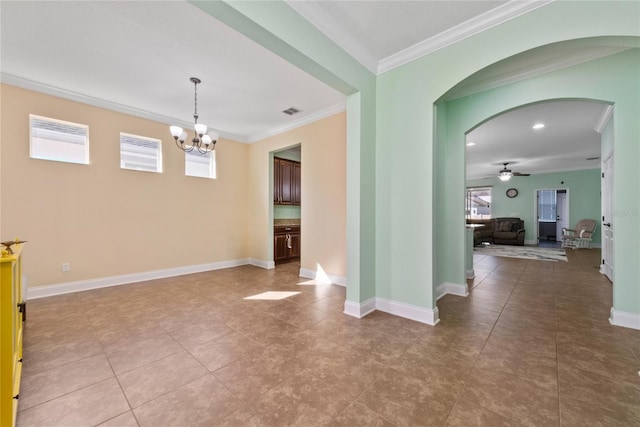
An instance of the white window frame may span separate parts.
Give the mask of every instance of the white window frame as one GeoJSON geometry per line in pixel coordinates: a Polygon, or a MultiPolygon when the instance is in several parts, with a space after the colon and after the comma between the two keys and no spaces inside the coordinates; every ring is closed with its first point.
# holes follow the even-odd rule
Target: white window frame
{"type": "Polygon", "coordinates": [[[162,142],[160,139],[120,132],[120,165],[121,169],[140,171],[144,172],[163,173],[162,142]],[[129,145],[138,145],[141,147],[137,153],[131,152],[123,151],[123,144],[127,144],[127,140],[137,143],[129,145]],[[133,156],[137,156],[142,160],[146,158],[153,160],[147,164],[147,163],[124,159],[126,155],[133,156]],[[155,144],[155,148],[149,146],[155,144]]]}
{"type": "Polygon", "coordinates": [[[470,219],[488,219],[492,217],[492,213],[491,208],[493,193],[493,186],[478,186],[476,187],[466,187],[465,204],[465,218],[470,219]],[[489,200],[481,199],[486,201],[487,206],[483,208],[487,208],[489,212],[488,215],[477,213],[484,209],[473,202],[473,192],[484,192],[488,191],[489,192],[489,200]]]}
{"type": "Polygon", "coordinates": [[[44,160],[63,162],[77,164],[90,164],[89,149],[89,126],[81,124],[31,114],[29,115],[30,149],[30,158],[44,160]],[[33,127],[38,121],[47,123],[52,129],[44,129],[41,127],[33,127]]]}
{"type": "Polygon", "coordinates": [[[185,152],[185,175],[195,177],[211,179],[216,179],[217,175],[216,166],[216,150],[213,150],[205,154],[199,153],[196,147],[193,151],[185,152]],[[208,165],[203,162],[189,162],[189,156],[199,158],[203,158],[208,157],[209,160],[208,165]],[[193,163],[199,163],[199,166],[193,163]]]}

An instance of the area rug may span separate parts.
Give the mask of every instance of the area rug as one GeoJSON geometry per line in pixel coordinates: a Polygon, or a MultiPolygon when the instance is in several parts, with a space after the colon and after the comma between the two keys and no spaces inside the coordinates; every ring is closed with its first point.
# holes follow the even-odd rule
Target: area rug
{"type": "Polygon", "coordinates": [[[564,248],[541,248],[533,246],[523,246],[497,245],[491,244],[493,245],[474,247],[474,254],[491,256],[508,257],[556,262],[561,261],[568,262],[568,261],[564,248]]]}

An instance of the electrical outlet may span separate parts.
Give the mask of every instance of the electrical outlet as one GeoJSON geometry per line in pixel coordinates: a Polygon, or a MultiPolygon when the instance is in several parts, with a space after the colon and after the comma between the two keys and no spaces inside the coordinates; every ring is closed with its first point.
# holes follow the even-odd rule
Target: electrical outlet
{"type": "Polygon", "coordinates": [[[62,263],[62,272],[69,272],[71,270],[70,263],[66,262],[64,263],[62,263]]]}

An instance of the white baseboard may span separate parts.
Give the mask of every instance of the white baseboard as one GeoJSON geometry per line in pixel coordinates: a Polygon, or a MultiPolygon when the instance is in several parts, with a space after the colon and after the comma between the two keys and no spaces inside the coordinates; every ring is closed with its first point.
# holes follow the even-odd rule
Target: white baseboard
{"type": "Polygon", "coordinates": [[[328,281],[332,284],[334,284],[346,287],[346,277],[332,274],[325,272],[326,278],[318,278],[318,272],[315,270],[300,268],[299,273],[300,277],[308,278],[313,280],[328,281]]]}
{"type": "Polygon", "coordinates": [[[438,308],[430,309],[396,301],[384,299],[385,298],[376,298],[376,309],[395,315],[430,325],[436,325],[439,321],[439,317],[438,308]]]}
{"type": "Polygon", "coordinates": [[[634,329],[640,330],[640,314],[620,311],[613,308],[611,308],[611,315],[609,319],[610,323],[615,326],[619,326],[634,329]]]}
{"type": "Polygon", "coordinates": [[[376,298],[371,298],[360,304],[345,299],[344,309],[344,313],[353,317],[359,318],[359,319],[364,317],[372,312],[376,309],[376,298]]]}
{"type": "Polygon", "coordinates": [[[144,281],[190,274],[234,267],[251,264],[249,259],[234,260],[166,269],[137,273],[92,279],[34,287],[28,289],[27,299],[34,299],[77,292],[144,281]]]}
{"type": "Polygon", "coordinates": [[[467,269],[466,272],[466,277],[467,279],[471,279],[475,278],[475,270],[473,269],[467,269]]]}
{"type": "Polygon", "coordinates": [[[345,301],[344,315],[345,314],[358,318],[362,318],[374,311],[378,310],[401,317],[434,326],[439,322],[439,315],[437,307],[431,310],[417,306],[387,299],[373,297],[360,304],[349,301],[345,301]]]}
{"type": "Polygon", "coordinates": [[[274,269],[275,267],[275,262],[273,261],[260,260],[252,258],[248,258],[248,264],[266,269],[274,269]]]}
{"type": "Polygon", "coordinates": [[[465,284],[457,284],[449,282],[444,282],[437,286],[436,291],[436,300],[438,300],[444,296],[449,294],[466,297],[469,295],[468,290],[468,286],[465,284]]]}

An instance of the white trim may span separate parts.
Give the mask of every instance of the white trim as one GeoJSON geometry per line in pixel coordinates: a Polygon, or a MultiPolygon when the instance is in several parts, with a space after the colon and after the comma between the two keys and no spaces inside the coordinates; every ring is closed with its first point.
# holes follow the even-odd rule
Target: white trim
{"type": "Polygon", "coordinates": [[[382,298],[376,298],[376,309],[385,312],[405,318],[423,323],[434,326],[439,322],[439,314],[437,306],[431,310],[426,308],[413,305],[397,301],[389,300],[382,298]]]}
{"type": "Polygon", "coordinates": [[[594,129],[597,133],[602,134],[612,115],[614,110],[613,105],[609,104],[605,109],[594,129]]]}
{"type": "Polygon", "coordinates": [[[640,330],[640,314],[620,311],[612,307],[611,310],[611,316],[609,320],[612,325],[617,326],[640,330]]]}
{"type": "Polygon", "coordinates": [[[299,118],[284,125],[278,126],[250,136],[246,138],[246,142],[253,143],[264,139],[273,136],[289,131],[302,126],[325,118],[344,111],[346,110],[346,103],[341,103],[326,108],[311,114],[299,118]]]}
{"type": "Polygon", "coordinates": [[[249,259],[234,260],[165,269],[145,272],[106,277],[56,284],[34,287],[28,289],[28,300],[34,299],[77,292],[144,281],[177,276],[235,267],[250,264],[249,259]]]}
{"type": "Polygon", "coordinates": [[[542,0],[540,1],[510,1],[427,39],[383,59],[378,63],[377,74],[383,73],[458,42],[481,32],[551,3],[554,0],[542,0]]]}
{"type": "Polygon", "coordinates": [[[437,306],[430,310],[426,308],[378,297],[373,297],[359,304],[345,299],[344,309],[343,313],[358,318],[362,318],[376,310],[379,310],[394,315],[426,324],[434,326],[439,322],[439,311],[437,306]]]}
{"type": "Polygon", "coordinates": [[[444,296],[448,294],[465,297],[469,296],[468,290],[468,286],[465,284],[459,284],[448,282],[444,282],[437,286],[436,291],[436,300],[438,300],[444,296]]]}
{"type": "Polygon", "coordinates": [[[535,239],[533,240],[525,240],[524,243],[525,246],[536,246],[538,245],[538,241],[535,239]]]}
{"type": "Polygon", "coordinates": [[[376,298],[371,298],[360,304],[347,300],[345,300],[343,313],[357,318],[362,318],[376,310],[376,298]]]}
{"type": "MultiPolygon", "coordinates": [[[[332,285],[333,284],[347,287],[346,286],[346,276],[342,276],[326,273],[325,274],[330,280],[332,285]]],[[[301,277],[315,280],[317,277],[317,271],[315,270],[300,268],[299,272],[299,276],[301,277]]]]}
{"type": "Polygon", "coordinates": [[[474,279],[475,277],[475,271],[472,267],[472,269],[466,269],[465,274],[466,272],[466,278],[469,279],[474,279]]]}
{"type": "MultiPolygon", "coordinates": [[[[5,73],[0,73],[0,82],[6,84],[41,93],[113,111],[162,123],[168,124],[179,125],[185,128],[192,128],[194,124],[188,122],[140,109],[86,95],[70,91],[5,73]]],[[[231,133],[215,129],[221,137],[239,142],[245,143],[249,142],[246,137],[231,133]]]]}
{"type": "Polygon", "coordinates": [[[248,258],[248,264],[266,269],[274,269],[275,267],[275,261],[260,260],[252,258],[248,258]]]}
{"type": "Polygon", "coordinates": [[[344,28],[336,23],[332,16],[324,11],[324,8],[311,1],[299,1],[285,0],[288,5],[308,21],[327,37],[343,49],[372,73],[375,74],[378,67],[378,59],[344,28]]]}

